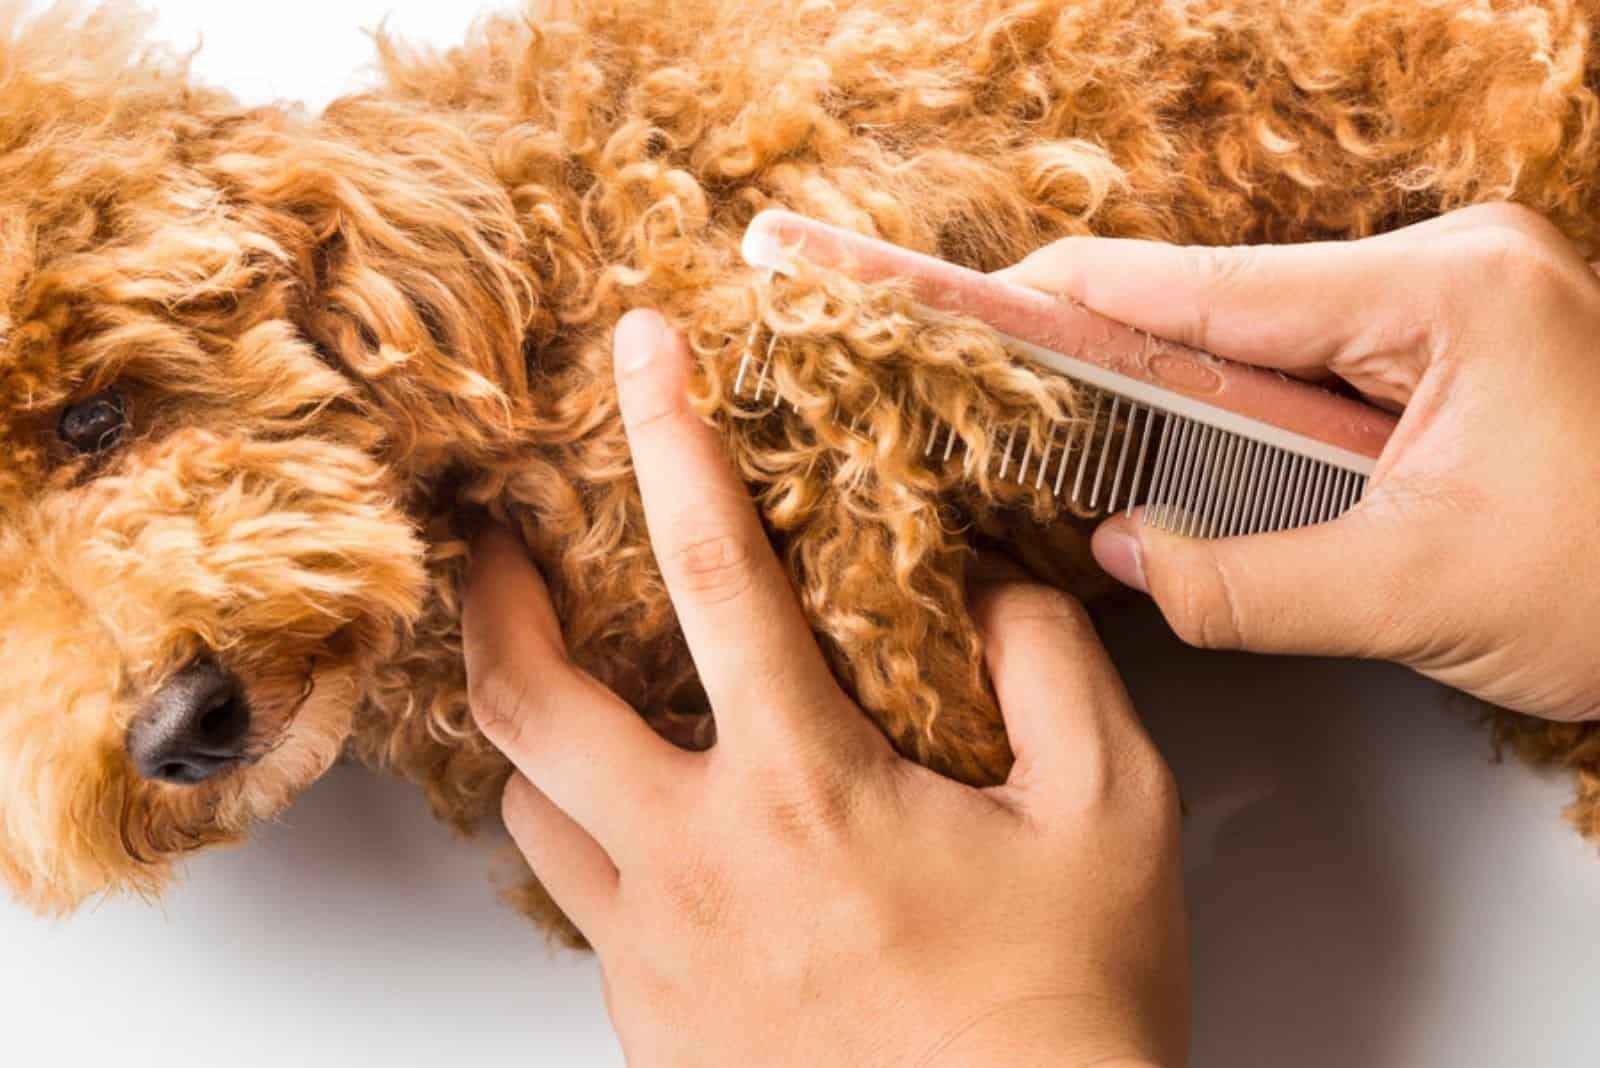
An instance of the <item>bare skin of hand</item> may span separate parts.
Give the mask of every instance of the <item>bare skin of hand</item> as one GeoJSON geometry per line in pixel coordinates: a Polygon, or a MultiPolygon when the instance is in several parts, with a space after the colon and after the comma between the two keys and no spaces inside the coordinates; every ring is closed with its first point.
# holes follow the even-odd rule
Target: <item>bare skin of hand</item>
{"type": "Polygon", "coordinates": [[[1136,241],[1072,238],[1048,247],[1001,273],[1015,281],[1065,296],[1158,336],[1303,377],[1338,376],[1374,400],[1405,411],[1360,505],[1334,522],[1300,530],[1213,541],[1186,539],[1119,516],[1096,531],[1095,556],[1112,575],[1151,594],[1180,638],[1201,647],[1391,659],[1494,704],[1559,721],[1600,718],[1595,620],[1600,614],[1600,294],[1600,279],[1570,243],[1542,217],[1508,204],[1472,207],[1390,234],[1354,242],[1223,249],[1184,248],[1136,241]]]}
{"type": "Polygon", "coordinates": [[[654,550],[718,723],[718,743],[706,753],[681,752],[656,736],[626,704],[570,662],[543,581],[511,534],[491,529],[476,545],[463,622],[472,707],[482,730],[518,767],[503,798],[506,825],[552,896],[588,938],[599,958],[610,1014],[630,1063],[668,1064],[1177,1066],[1183,1060],[1187,1028],[1187,967],[1175,788],[1080,605],[1000,562],[973,589],[973,609],[1018,761],[1008,783],[985,791],[959,785],[900,758],[831,676],[743,487],[684,397],[690,356],[659,316],[634,312],[617,327],[617,385],[654,550]]]}

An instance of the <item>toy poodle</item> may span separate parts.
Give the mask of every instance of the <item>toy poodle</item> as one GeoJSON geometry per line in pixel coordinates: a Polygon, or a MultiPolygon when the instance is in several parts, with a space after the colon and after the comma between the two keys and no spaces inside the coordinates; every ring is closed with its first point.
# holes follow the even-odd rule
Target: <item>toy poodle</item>
{"type": "MultiPolygon", "coordinates": [[[[918,320],[895,288],[767,277],[741,263],[738,240],[755,212],[782,206],[987,271],[1068,234],[1104,234],[1204,245],[1358,238],[1474,202],[1512,200],[1549,218],[1592,258],[1600,249],[1600,64],[1594,0],[803,0],[558,0],[482,19],[461,47],[434,52],[376,34],[382,85],[310,115],[292,106],[247,107],[191,78],[183,58],[146,43],[144,16],[129,6],[9,8],[0,27],[0,797],[0,877],[34,908],[60,912],[104,891],[158,892],[186,853],[246,837],[344,756],[417,783],[440,818],[465,832],[495,820],[508,764],[473,728],[462,666],[459,593],[471,532],[491,518],[515,528],[548,578],[573,658],[682,746],[711,745],[713,726],[649,547],[611,382],[611,330],[628,308],[659,307],[687,336],[697,362],[694,396],[747,482],[837,676],[901,753],[977,784],[1003,778],[1011,758],[963,599],[974,544],[996,544],[1081,595],[1106,588],[1086,553],[1092,519],[1031,486],[989,476],[995,426],[1042,435],[1082,414],[1071,385],[1016,364],[979,325],[918,320]],[[779,410],[735,393],[732,378],[751,341],[773,351],[779,410]],[[975,464],[924,456],[920,443],[936,420],[954,427],[975,464]]],[[[1500,737],[1530,759],[1576,769],[1575,823],[1600,836],[1600,731],[1500,717],[1500,737]]],[[[508,895],[547,928],[571,934],[526,872],[508,895]]]]}

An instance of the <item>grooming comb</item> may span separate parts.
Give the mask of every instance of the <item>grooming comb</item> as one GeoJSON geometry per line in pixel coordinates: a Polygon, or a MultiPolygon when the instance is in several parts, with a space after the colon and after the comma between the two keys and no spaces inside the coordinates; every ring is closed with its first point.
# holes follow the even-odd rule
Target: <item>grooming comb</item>
{"type": "MultiPolygon", "coordinates": [[[[1397,419],[1389,413],[1282,374],[1234,362],[1144,333],[1072,302],[785,211],[765,211],[752,220],[741,247],[746,262],[775,274],[795,274],[801,261],[867,283],[903,280],[920,314],[933,318],[973,318],[987,325],[1015,357],[1074,381],[1091,413],[1086,421],[1072,420],[1046,441],[1019,441],[1014,427],[997,453],[998,477],[1028,482],[1093,513],[1142,507],[1145,522],[1189,536],[1226,537],[1290,529],[1335,518],[1356,504],[1397,419]]],[[[733,386],[736,394],[762,400],[768,388],[774,344],[754,368],[754,349],[745,352],[733,386]]],[[[963,446],[953,426],[935,422],[923,454],[946,462],[963,446]]],[[[775,381],[771,383],[773,406],[780,402],[775,381]]]]}

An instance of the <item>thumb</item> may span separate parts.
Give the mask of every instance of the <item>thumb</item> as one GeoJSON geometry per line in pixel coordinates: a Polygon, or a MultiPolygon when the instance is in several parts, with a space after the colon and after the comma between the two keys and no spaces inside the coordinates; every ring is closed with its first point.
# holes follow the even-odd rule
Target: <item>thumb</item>
{"type": "Polygon", "coordinates": [[[1122,513],[1107,520],[1095,532],[1091,546],[1096,559],[1106,571],[1121,582],[1150,594],[1175,633],[1187,643],[1201,648],[1328,656],[1385,657],[1385,640],[1397,632],[1396,607],[1407,601],[1395,592],[1396,579],[1404,576],[1391,540],[1373,529],[1359,509],[1329,523],[1246,538],[1198,539],[1166,532],[1122,513]]]}

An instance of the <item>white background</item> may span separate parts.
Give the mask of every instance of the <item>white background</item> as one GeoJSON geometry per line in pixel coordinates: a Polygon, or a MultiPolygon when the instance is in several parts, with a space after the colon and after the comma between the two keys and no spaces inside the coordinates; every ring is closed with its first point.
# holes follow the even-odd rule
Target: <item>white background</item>
{"type": "MultiPolygon", "coordinates": [[[[1393,667],[1207,655],[1181,649],[1147,609],[1113,609],[1106,630],[1139,705],[1176,770],[1191,810],[1185,842],[1195,959],[1195,1066],[1482,1068],[1505,1065],[1592,1068],[1600,1059],[1600,856],[1559,821],[1569,784],[1490,761],[1486,735],[1436,690],[1393,667]]],[[[494,903],[487,877],[492,849],[452,840],[409,789],[356,769],[338,769],[250,846],[195,859],[181,888],[158,905],[114,900],[56,924],[0,902],[0,1059],[9,1064],[227,1065],[564,1065],[620,1063],[590,960],[547,949],[520,921],[494,903]]],[[[205,39],[195,70],[253,102],[287,96],[318,105],[345,89],[370,50],[359,30],[389,13],[393,26],[447,44],[459,38],[472,6],[401,0],[262,4],[161,3],[161,32],[182,45],[205,39]]]]}

